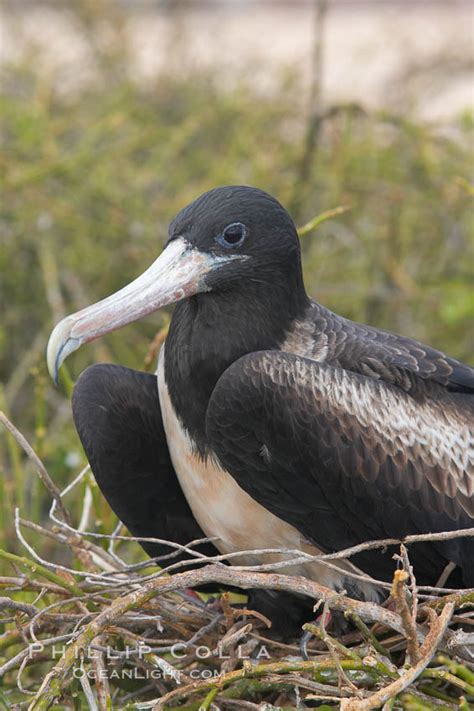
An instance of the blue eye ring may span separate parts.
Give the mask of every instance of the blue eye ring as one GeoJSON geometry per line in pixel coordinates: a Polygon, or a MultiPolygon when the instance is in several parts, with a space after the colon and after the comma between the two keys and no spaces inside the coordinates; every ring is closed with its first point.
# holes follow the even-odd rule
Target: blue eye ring
{"type": "Polygon", "coordinates": [[[247,232],[245,225],[239,222],[235,222],[226,226],[222,232],[215,238],[219,245],[227,249],[239,247],[246,238],[247,232]]]}

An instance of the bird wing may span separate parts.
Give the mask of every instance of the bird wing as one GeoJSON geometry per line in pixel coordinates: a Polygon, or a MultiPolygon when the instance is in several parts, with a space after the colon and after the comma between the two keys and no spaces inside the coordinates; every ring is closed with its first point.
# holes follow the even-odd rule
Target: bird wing
{"type": "Polygon", "coordinates": [[[474,368],[448,356],[442,352],[409,338],[359,324],[351,324],[350,335],[341,354],[341,364],[346,368],[352,363],[358,363],[361,373],[395,384],[410,393],[416,390],[420,381],[424,383],[431,382],[442,386],[452,392],[474,393],[474,368]]]}
{"type": "MultiPolygon", "coordinates": [[[[161,415],[156,376],[109,364],[101,364],[88,367],[77,380],[73,396],[73,410],[74,422],[98,485],[114,512],[134,536],[158,538],[184,544],[205,536],[195,519],[181,489],[170,458],[161,415]]],[[[142,543],[143,548],[152,557],[172,553],[172,547],[150,543],[142,543]]],[[[198,550],[210,556],[218,553],[210,543],[199,546],[198,550]]]]}
{"type": "MultiPolygon", "coordinates": [[[[114,512],[134,536],[148,538],[152,537],[183,544],[206,536],[195,519],[183,493],[171,462],[162,420],[156,376],[114,365],[101,364],[91,366],[82,373],[75,386],[73,397],[73,412],[75,424],[98,485],[114,512]]],[[[262,590],[248,590],[249,607],[260,611],[272,620],[275,627],[285,634],[294,633],[311,613],[306,600],[296,600],[285,593],[262,590]]],[[[142,542],[142,547],[152,557],[169,554],[174,549],[166,545],[142,542]]],[[[195,547],[207,556],[219,555],[217,549],[209,542],[195,547]]],[[[197,588],[204,592],[214,592],[221,587],[211,584],[197,588]]],[[[172,562],[182,560],[185,555],[177,555],[172,562]]]]}
{"type": "Polygon", "coordinates": [[[415,392],[421,384],[433,383],[445,387],[448,391],[474,394],[474,368],[448,356],[444,353],[407,337],[351,321],[333,313],[313,300],[304,319],[296,323],[292,332],[281,350],[292,352],[317,360],[323,360],[351,371],[355,372],[396,385],[407,392],[415,392]]]}
{"type": "MultiPolygon", "coordinates": [[[[215,387],[208,407],[206,425],[210,446],[221,464],[252,497],[276,515],[295,526],[307,539],[326,551],[339,550],[367,540],[468,527],[474,524],[474,473],[473,468],[472,399],[466,395],[450,393],[439,385],[437,398],[419,388],[416,394],[406,392],[392,383],[280,351],[262,351],[242,357],[226,370],[215,387]]],[[[413,553],[419,578],[429,585],[435,581],[448,561],[452,560],[464,570],[464,579],[474,576],[472,538],[414,546],[413,553]]],[[[388,578],[393,570],[392,556],[370,551],[355,558],[354,562],[372,574],[388,578]]]]}

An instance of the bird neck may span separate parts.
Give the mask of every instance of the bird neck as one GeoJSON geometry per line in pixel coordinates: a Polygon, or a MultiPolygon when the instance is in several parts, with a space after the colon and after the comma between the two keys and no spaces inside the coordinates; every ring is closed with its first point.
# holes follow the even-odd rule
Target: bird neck
{"type": "Polygon", "coordinates": [[[308,305],[308,298],[302,286],[286,294],[276,283],[265,293],[258,284],[236,294],[233,290],[219,293],[200,294],[178,304],[174,312],[166,342],[165,359],[165,378],[171,401],[177,415],[201,454],[206,454],[206,411],[211,394],[220,376],[234,362],[243,355],[260,350],[279,349],[292,322],[303,314],[308,305]]]}

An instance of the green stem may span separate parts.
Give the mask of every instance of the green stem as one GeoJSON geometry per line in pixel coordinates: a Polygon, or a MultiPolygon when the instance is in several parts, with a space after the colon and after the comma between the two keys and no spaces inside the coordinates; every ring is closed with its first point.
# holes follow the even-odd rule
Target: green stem
{"type": "Polygon", "coordinates": [[[199,707],[199,711],[208,711],[214,699],[217,695],[219,691],[218,687],[213,688],[215,689],[211,689],[202,703],[199,707]]]}
{"type": "Polygon", "coordinates": [[[390,653],[380,642],[375,635],[371,632],[369,628],[355,612],[349,610],[344,613],[345,618],[352,621],[366,641],[370,642],[376,651],[377,651],[384,656],[390,659],[391,658],[390,653]]]}
{"type": "Polygon", "coordinates": [[[463,680],[451,673],[447,671],[439,669],[426,669],[420,676],[424,678],[429,678],[440,679],[445,682],[447,682],[459,688],[463,691],[470,695],[474,695],[474,686],[463,680]]]}
{"type": "Polygon", "coordinates": [[[341,205],[331,209],[325,211],[316,216],[296,230],[301,238],[318,227],[324,222],[346,212],[350,209],[350,206],[341,205]]]}
{"type": "Polygon", "coordinates": [[[330,645],[341,654],[348,657],[356,662],[360,661],[360,657],[352,650],[348,648],[337,640],[329,636],[327,632],[320,627],[312,623],[307,623],[303,625],[303,630],[311,632],[316,637],[328,645],[330,645]]]}
{"type": "Polygon", "coordinates": [[[66,589],[76,596],[83,596],[83,591],[73,582],[71,582],[49,570],[40,564],[25,557],[16,555],[0,549],[0,559],[6,560],[29,569],[32,573],[42,575],[43,577],[61,587],[66,589]]]}

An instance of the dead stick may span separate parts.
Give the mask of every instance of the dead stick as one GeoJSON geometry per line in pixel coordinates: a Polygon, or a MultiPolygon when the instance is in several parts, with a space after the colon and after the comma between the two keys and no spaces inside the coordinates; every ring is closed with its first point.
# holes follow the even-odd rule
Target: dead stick
{"type": "Polygon", "coordinates": [[[341,595],[335,596],[334,591],[306,578],[295,576],[237,571],[222,565],[209,565],[200,569],[184,572],[168,578],[156,578],[147,582],[139,589],[119,598],[115,601],[88,624],[52,670],[47,675],[29,707],[29,711],[43,711],[48,709],[61,692],[61,684],[67,677],[79,655],[80,651],[88,647],[101,632],[121,615],[158,595],[199,585],[210,582],[232,585],[245,589],[252,588],[266,588],[296,592],[314,599],[327,600],[329,607],[343,612],[349,609],[356,611],[363,620],[371,622],[376,621],[403,634],[404,630],[400,616],[373,603],[356,601],[341,595]]]}
{"type": "Polygon", "coordinates": [[[341,699],[340,711],[368,711],[379,708],[389,700],[399,694],[410,686],[426,668],[436,653],[446,631],[454,610],[454,603],[449,603],[444,608],[439,618],[434,611],[430,609],[429,615],[431,623],[429,632],[420,650],[420,657],[417,663],[409,669],[396,680],[366,699],[341,699]]]}
{"type": "Polygon", "coordinates": [[[409,578],[409,574],[404,570],[396,570],[394,574],[392,589],[392,597],[395,602],[397,611],[403,623],[405,636],[407,640],[407,649],[409,660],[414,665],[419,659],[419,646],[417,637],[416,626],[413,620],[411,612],[409,608],[406,596],[406,582],[409,578]]]}
{"type": "Polygon", "coordinates": [[[12,435],[36,467],[40,478],[57,504],[65,521],[70,523],[70,516],[62,501],[60,491],[52,480],[43,463],[26,439],[17,429],[4,413],[0,410],[0,421],[12,435]]]}

